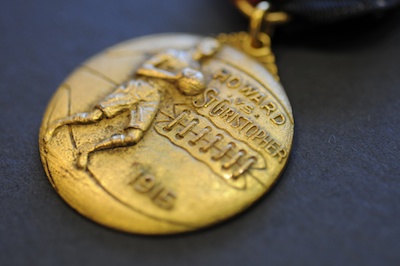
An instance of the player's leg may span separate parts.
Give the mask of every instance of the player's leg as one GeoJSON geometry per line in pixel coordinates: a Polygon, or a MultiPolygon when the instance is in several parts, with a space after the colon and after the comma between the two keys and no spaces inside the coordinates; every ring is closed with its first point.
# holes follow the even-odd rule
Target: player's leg
{"type": "Polygon", "coordinates": [[[93,111],[89,112],[80,113],[54,121],[55,122],[51,123],[46,132],[44,137],[44,141],[47,142],[51,139],[56,129],[60,127],[65,125],[82,124],[88,124],[97,122],[101,120],[104,116],[103,112],[99,109],[95,108],[93,111]]]}
{"type": "Polygon", "coordinates": [[[116,134],[111,137],[104,140],[94,145],[90,148],[80,154],[77,164],[78,168],[85,169],[87,165],[88,161],[88,157],[91,153],[95,151],[114,148],[118,147],[122,147],[134,145],[139,142],[142,138],[145,131],[147,131],[153,121],[158,108],[160,95],[157,92],[153,95],[149,95],[155,98],[149,98],[155,102],[141,102],[132,108],[129,117],[129,121],[124,131],[124,133],[120,134],[116,134]]]}
{"type": "Polygon", "coordinates": [[[85,151],[81,152],[78,158],[77,164],[78,168],[85,169],[87,166],[88,161],[88,157],[91,153],[96,151],[114,148],[130,146],[134,145],[139,142],[143,135],[143,131],[139,129],[134,129],[131,128],[127,129],[125,134],[116,134],[108,138],[101,141],[85,151]]]}

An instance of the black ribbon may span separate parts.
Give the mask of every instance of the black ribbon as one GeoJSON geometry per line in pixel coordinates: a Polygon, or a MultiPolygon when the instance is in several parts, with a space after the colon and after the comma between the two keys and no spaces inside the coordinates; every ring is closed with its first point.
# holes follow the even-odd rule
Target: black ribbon
{"type": "Polygon", "coordinates": [[[400,0],[272,0],[271,2],[276,10],[284,11],[296,17],[300,17],[311,21],[320,22],[333,22],[370,14],[379,14],[384,11],[398,7],[400,4],[400,0]]]}

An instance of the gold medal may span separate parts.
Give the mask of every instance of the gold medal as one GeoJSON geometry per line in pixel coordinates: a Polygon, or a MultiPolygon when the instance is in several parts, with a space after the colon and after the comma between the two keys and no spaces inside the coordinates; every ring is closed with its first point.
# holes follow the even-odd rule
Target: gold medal
{"type": "Polygon", "coordinates": [[[44,116],[40,132],[40,153],[45,170],[53,186],[63,199],[81,214],[101,224],[123,231],[146,234],[168,234],[196,230],[222,221],[240,212],[253,203],[272,187],[285,167],[292,144],[294,124],[290,104],[279,81],[268,35],[259,32],[261,21],[265,19],[266,9],[262,6],[253,12],[251,29],[250,33],[223,34],[216,38],[205,37],[183,34],[167,34],[150,36],[128,41],[108,49],[85,62],[64,81],[53,97],[44,116]]]}

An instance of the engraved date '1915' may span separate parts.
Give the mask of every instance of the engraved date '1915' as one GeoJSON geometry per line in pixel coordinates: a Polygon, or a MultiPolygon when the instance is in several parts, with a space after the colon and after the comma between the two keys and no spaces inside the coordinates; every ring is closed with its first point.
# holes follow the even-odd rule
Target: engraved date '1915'
{"type": "Polygon", "coordinates": [[[154,176],[148,173],[143,173],[133,179],[129,184],[133,187],[135,191],[140,193],[149,197],[155,205],[163,209],[167,210],[171,210],[174,206],[176,199],[176,193],[170,189],[164,186],[162,183],[158,182],[154,176]]]}

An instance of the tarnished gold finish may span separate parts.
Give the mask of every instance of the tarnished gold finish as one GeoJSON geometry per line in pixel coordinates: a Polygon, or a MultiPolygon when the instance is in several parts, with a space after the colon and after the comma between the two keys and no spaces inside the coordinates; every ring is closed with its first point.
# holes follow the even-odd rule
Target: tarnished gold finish
{"type": "Polygon", "coordinates": [[[292,143],[293,121],[291,108],[283,89],[273,76],[259,63],[244,53],[227,45],[232,42],[189,35],[172,34],[151,36],[125,42],[109,49],[87,61],[67,78],[55,94],[46,111],[40,131],[40,153],[45,170],[56,191],[76,210],[87,217],[106,226],[125,231],[146,234],[168,234],[194,230],[217,223],[242,211],[268,191],[275,182],[286,164],[292,143]]]}
{"type": "MultiPolygon", "coordinates": [[[[268,12],[268,13],[264,18],[265,22],[273,25],[284,24],[290,21],[290,15],[285,12],[279,11],[275,11],[273,12],[268,12]]],[[[247,0],[234,0],[235,3],[238,9],[244,14],[249,17],[253,16],[254,12],[256,8],[247,0]]],[[[269,5],[268,2],[260,2],[265,4],[269,5]]]]}
{"type": "Polygon", "coordinates": [[[63,126],[70,125],[77,125],[97,123],[104,119],[109,119],[118,116],[125,111],[129,112],[128,117],[129,121],[126,125],[121,133],[115,134],[79,151],[79,155],[77,161],[78,168],[85,169],[87,165],[88,158],[90,153],[100,150],[134,145],[139,142],[152,123],[159,108],[161,95],[164,91],[165,83],[175,85],[178,91],[185,95],[196,95],[204,91],[206,86],[204,77],[200,70],[200,66],[201,60],[205,57],[211,56],[219,49],[219,41],[209,38],[201,41],[196,48],[188,51],[171,49],[156,54],[142,64],[135,73],[137,77],[126,82],[119,86],[112,92],[99,102],[88,112],[78,113],[61,118],[50,123],[43,138],[46,143],[50,141],[56,129],[63,126]]]}

